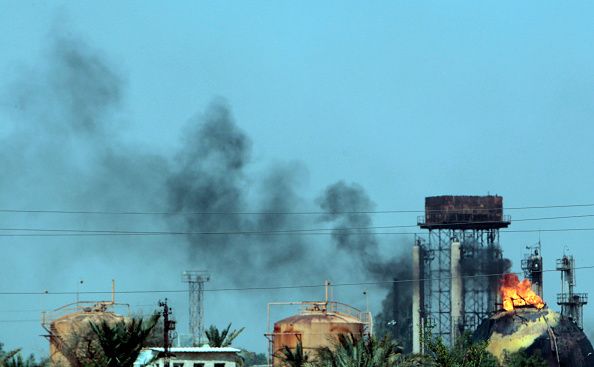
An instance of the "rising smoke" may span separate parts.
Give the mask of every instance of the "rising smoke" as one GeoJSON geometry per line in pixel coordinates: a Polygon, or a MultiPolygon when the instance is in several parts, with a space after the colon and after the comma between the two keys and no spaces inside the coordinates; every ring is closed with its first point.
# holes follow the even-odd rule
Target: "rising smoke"
{"type": "MultiPolygon", "coordinates": [[[[226,102],[217,99],[203,113],[188,122],[178,149],[171,156],[155,153],[150,147],[133,145],[124,141],[122,133],[128,126],[123,112],[125,80],[108,61],[80,40],[57,36],[52,41],[43,65],[23,72],[6,90],[2,102],[9,121],[2,131],[0,161],[6,174],[0,177],[0,198],[5,207],[124,211],[128,210],[167,211],[175,214],[165,217],[129,217],[123,222],[116,216],[43,218],[45,226],[63,228],[138,230],[157,229],[190,232],[185,238],[185,246],[168,247],[168,256],[151,256],[149,266],[144,254],[160,254],[163,246],[140,237],[114,247],[106,246],[106,241],[120,244],[119,239],[63,239],[59,247],[34,254],[42,262],[33,266],[44,288],[54,273],[69,272],[75,266],[86,267],[85,261],[100,261],[104,257],[129,263],[135,269],[152,268],[178,274],[181,270],[179,260],[187,258],[186,264],[208,270],[236,285],[260,283],[272,284],[321,283],[322,279],[339,279],[351,273],[351,268],[358,267],[365,277],[372,280],[390,280],[394,278],[410,278],[407,259],[383,256],[380,252],[380,241],[370,228],[373,224],[371,215],[359,212],[371,211],[375,206],[361,186],[340,181],[327,187],[315,202],[309,202],[298,193],[305,171],[300,163],[276,163],[257,175],[250,171],[252,143],[247,134],[238,127],[226,102]],[[323,225],[331,226],[335,249],[327,248],[328,236],[310,237],[282,232],[323,225]],[[287,211],[312,210],[316,204],[325,214],[320,217],[286,215],[287,211]],[[328,267],[328,252],[341,266],[328,267]],[[77,261],[71,261],[74,252],[78,254],[77,261]]],[[[385,320],[401,323],[408,317],[388,310],[410,309],[409,289],[395,289],[385,285],[390,294],[384,303],[385,320]]],[[[29,283],[27,289],[38,287],[29,283]]]]}
{"type": "Polygon", "coordinates": [[[396,259],[386,260],[379,253],[379,242],[372,226],[373,222],[370,212],[374,210],[375,206],[362,187],[355,183],[349,185],[342,180],[327,187],[322,196],[317,199],[318,203],[325,212],[320,221],[333,224],[332,238],[338,250],[347,252],[355,258],[359,259],[365,270],[376,280],[387,280],[392,276],[396,259]]]}
{"type": "Polygon", "coordinates": [[[124,144],[120,141],[118,132],[122,129],[122,121],[118,116],[123,97],[123,80],[104,59],[88,49],[83,42],[65,38],[57,38],[46,56],[45,68],[21,76],[7,89],[5,102],[14,125],[12,131],[3,137],[3,148],[0,152],[3,166],[12,175],[3,175],[4,202],[15,204],[15,196],[27,202],[23,207],[66,207],[109,208],[130,206],[154,196],[161,177],[165,174],[166,163],[163,158],[124,144]],[[21,190],[24,195],[14,195],[21,190]]]}
{"type": "Polygon", "coordinates": [[[460,268],[463,276],[467,277],[464,282],[465,288],[468,292],[467,295],[472,295],[474,290],[482,291],[488,289],[492,295],[498,295],[500,284],[501,274],[508,273],[511,269],[512,264],[511,260],[502,256],[502,251],[498,244],[485,247],[480,245],[473,237],[463,239],[462,247],[463,256],[460,261],[460,268]]]}
{"type": "Polygon", "coordinates": [[[388,293],[382,304],[382,310],[375,320],[376,327],[378,334],[388,334],[400,342],[405,351],[409,351],[411,347],[411,332],[412,292],[411,283],[406,281],[412,278],[411,260],[408,254],[389,257],[380,255],[379,241],[373,227],[373,221],[370,212],[375,209],[375,205],[360,185],[356,184],[350,184],[340,181],[327,187],[323,195],[316,201],[326,213],[319,219],[324,222],[332,223],[334,227],[332,237],[337,249],[346,252],[354,258],[358,259],[366,274],[379,281],[394,280],[392,285],[385,284],[388,288],[388,293]]]}
{"type": "MultiPolygon", "coordinates": [[[[125,92],[124,78],[101,56],[79,40],[58,36],[47,53],[45,67],[32,70],[15,81],[6,93],[5,103],[15,124],[13,131],[4,136],[3,162],[14,177],[3,176],[5,202],[15,207],[83,209],[113,211],[135,209],[168,211],[181,214],[159,219],[127,221],[135,228],[152,227],[188,232],[186,250],[191,262],[202,268],[221,273],[236,285],[274,277],[280,281],[305,268],[312,270],[300,274],[303,281],[340,276],[341,271],[323,267],[319,251],[308,243],[321,241],[299,235],[278,233],[311,227],[316,224],[315,218],[282,214],[313,207],[297,193],[305,171],[300,163],[276,163],[256,175],[250,172],[252,141],[237,125],[225,100],[215,100],[203,113],[187,122],[178,151],[169,156],[153,153],[150,148],[125,144],[120,133],[128,127],[121,113],[125,92]],[[253,269],[267,269],[265,274],[253,269]],[[24,195],[13,195],[21,189],[24,195]]],[[[365,251],[367,256],[345,257],[353,261],[365,261],[364,268],[377,278],[388,271],[377,253],[378,242],[374,235],[358,235],[343,237],[352,247],[346,253],[365,251]]],[[[329,214],[327,220],[353,227],[369,226],[370,218],[366,215],[341,217],[346,204],[340,202],[340,187],[332,185],[325,194],[335,193],[337,202],[322,204],[329,214]]],[[[95,229],[98,222],[105,228],[127,229],[118,220],[101,218],[68,224],[95,229]]],[[[350,207],[357,211],[372,205],[361,187],[354,185],[361,200],[350,207]]],[[[85,248],[90,252],[96,249],[94,244],[85,248]]]]}
{"type": "Polygon", "coordinates": [[[185,231],[199,234],[188,236],[191,256],[202,261],[215,271],[219,270],[227,272],[234,282],[243,284],[261,278],[263,274],[254,269],[266,269],[268,276],[274,276],[279,272],[289,272],[309,261],[316,262],[305,251],[303,237],[279,232],[303,228],[305,222],[301,218],[285,214],[298,207],[301,200],[296,192],[296,185],[299,181],[298,172],[289,165],[278,165],[271,168],[260,177],[247,177],[246,168],[250,161],[251,141],[244,132],[240,130],[233,120],[229,107],[220,100],[210,106],[204,116],[192,121],[185,136],[183,146],[176,157],[172,176],[167,181],[167,194],[170,211],[199,213],[195,215],[184,215],[180,225],[185,231]],[[250,205],[249,190],[255,180],[260,190],[255,206],[250,205]],[[217,234],[231,231],[232,235],[217,234]]]}

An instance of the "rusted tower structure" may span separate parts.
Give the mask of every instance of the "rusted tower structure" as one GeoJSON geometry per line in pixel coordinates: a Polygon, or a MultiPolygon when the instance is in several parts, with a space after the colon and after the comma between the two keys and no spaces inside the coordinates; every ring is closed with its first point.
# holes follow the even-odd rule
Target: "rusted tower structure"
{"type": "Polygon", "coordinates": [[[418,226],[429,231],[426,238],[417,237],[413,250],[413,348],[413,352],[422,352],[422,341],[426,332],[430,331],[433,336],[440,337],[448,344],[453,344],[457,336],[466,330],[473,331],[496,307],[498,292],[498,276],[488,276],[503,272],[506,266],[499,243],[499,229],[509,227],[510,217],[503,214],[503,197],[490,195],[486,196],[444,196],[426,197],[425,202],[425,215],[418,217],[418,226]]]}

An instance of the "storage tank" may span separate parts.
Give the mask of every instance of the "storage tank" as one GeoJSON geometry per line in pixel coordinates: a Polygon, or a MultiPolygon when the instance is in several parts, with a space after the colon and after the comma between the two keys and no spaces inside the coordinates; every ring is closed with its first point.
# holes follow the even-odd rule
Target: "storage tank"
{"type": "Polygon", "coordinates": [[[524,350],[526,354],[536,355],[543,358],[549,367],[594,367],[594,349],[584,332],[571,320],[547,308],[538,309],[529,305],[509,311],[501,310],[482,323],[474,333],[473,337],[474,341],[486,341],[488,350],[503,364],[506,354],[524,350]]]}
{"type": "Polygon", "coordinates": [[[97,324],[105,321],[110,324],[124,320],[124,317],[109,310],[110,303],[101,302],[88,305],[78,303],[64,306],[52,312],[51,315],[44,315],[43,325],[48,333],[48,337],[50,344],[50,362],[52,366],[68,367],[76,364],[75,360],[80,356],[84,355],[89,349],[100,348],[95,339],[90,326],[91,322],[97,324]]]}
{"type": "Polygon", "coordinates": [[[361,311],[348,305],[335,302],[303,302],[294,304],[300,304],[303,308],[299,314],[277,321],[274,325],[273,333],[269,335],[271,343],[271,353],[274,366],[281,366],[281,359],[276,356],[286,346],[294,350],[300,340],[304,351],[311,358],[315,358],[318,348],[331,347],[336,340],[339,334],[351,334],[356,337],[361,337],[367,333],[371,333],[371,318],[370,313],[361,311]]]}

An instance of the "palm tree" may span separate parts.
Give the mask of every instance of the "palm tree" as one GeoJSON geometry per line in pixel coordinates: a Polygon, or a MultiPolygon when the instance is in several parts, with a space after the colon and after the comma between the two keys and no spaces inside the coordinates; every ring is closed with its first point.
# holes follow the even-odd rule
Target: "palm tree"
{"type": "Polygon", "coordinates": [[[45,361],[36,362],[34,356],[32,355],[25,359],[22,355],[20,349],[16,349],[11,351],[5,352],[3,349],[3,345],[4,344],[0,343],[0,367],[39,367],[47,365],[47,362],[45,361]]]}
{"type": "Polygon", "coordinates": [[[37,364],[39,363],[36,363],[34,358],[35,357],[31,356],[25,360],[19,352],[17,355],[12,357],[12,358],[4,360],[3,362],[0,362],[0,366],[3,367],[36,367],[43,366],[43,363],[37,364]]]}
{"type": "Polygon", "coordinates": [[[294,351],[287,346],[283,346],[283,348],[274,356],[280,359],[282,364],[287,367],[303,367],[308,365],[309,359],[309,355],[303,351],[303,347],[301,341],[298,342],[294,351]]]}
{"type": "Polygon", "coordinates": [[[426,340],[425,344],[429,353],[434,361],[436,366],[443,367],[455,366],[464,367],[497,367],[498,363],[495,357],[486,350],[487,346],[486,342],[474,342],[470,333],[463,333],[456,341],[455,345],[451,347],[446,346],[441,338],[434,338],[430,336],[426,340]]]}
{"type": "Polygon", "coordinates": [[[11,351],[5,352],[3,349],[3,345],[4,344],[0,343],[0,367],[4,367],[7,366],[15,360],[16,356],[20,353],[20,349],[16,349],[11,351]]]}
{"type": "Polygon", "coordinates": [[[4,344],[2,343],[0,343],[0,365],[1,367],[3,362],[4,363],[20,352],[20,349],[16,349],[8,352],[4,351],[4,344]]]}
{"type": "Polygon", "coordinates": [[[401,359],[401,348],[392,340],[387,337],[380,339],[372,336],[364,338],[358,338],[351,334],[348,335],[340,334],[333,348],[325,347],[320,349],[318,353],[318,360],[315,366],[326,367],[397,367],[401,359]]]}
{"type": "Polygon", "coordinates": [[[136,361],[146,339],[159,320],[159,314],[154,314],[147,321],[140,318],[133,318],[127,321],[122,320],[115,323],[109,323],[105,321],[98,324],[90,323],[91,328],[96,337],[105,357],[104,361],[96,366],[109,367],[130,367],[136,361]]]}
{"type": "Polygon", "coordinates": [[[230,346],[233,341],[245,328],[243,327],[238,330],[233,330],[230,334],[231,322],[221,333],[215,325],[211,325],[208,330],[205,331],[209,346],[214,347],[225,347],[230,346]]]}

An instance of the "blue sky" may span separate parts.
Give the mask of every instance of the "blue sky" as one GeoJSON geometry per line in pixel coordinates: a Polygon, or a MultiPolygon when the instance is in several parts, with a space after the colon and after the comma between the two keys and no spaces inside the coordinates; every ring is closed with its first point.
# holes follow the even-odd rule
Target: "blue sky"
{"type": "MultiPolygon", "coordinates": [[[[176,150],[186,122],[204,111],[213,99],[225,98],[238,124],[253,141],[251,170],[256,175],[272,163],[294,162],[302,172],[299,193],[311,202],[327,185],[340,179],[361,184],[380,210],[422,208],[424,196],[444,194],[501,194],[507,207],[593,203],[594,73],[594,5],[590,2],[480,1],[266,2],[197,1],[193,2],[74,2],[0,1],[0,84],[3,97],[0,129],[3,139],[19,124],[8,103],[16,75],[32,75],[46,64],[49,46],[57,33],[78,39],[107,60],[126,86],[117,118],[126,122],[118,133],[122,142],[165,156],[176,150]]],[[[162,281],[155,275],[130,275],[113,255],[100,254],[67,268],[47,286],[72,289],[80,276],[97,288],[107,288],[110,277],[130,278],[127,288],[181,287],[177,273],[162,281]]],[[[38,266],[37,240],[1,240],[6,253],[19,259],[13,272],[3,275],[5,288],[14,283],[27,289],[43,287],[51,266],[38,266]]],[[[594,240],[594,232],[541,233],[546,267],[551,269],[566,245],[577,257],[578,265],[593,265],[589,243],[594,240]]],[[[0,341],[42,354],[46,344],[36,323],[0,323],[0,341]]],[[[537,241],[539,234],[502,233],[502,246],[517,270],[524,247],[537,241]]],[[[594,227],[591,218],[568,220],[512,223],[513,229],[594,227]]],[[[65,299],[0,298],[5,309],[61,306],[65,299]]],[[[508,212],[514,218],[592,214],[592,208],[508,212]]],[[[243,337],[240,343],[263,352],[261,315],[247,318],[245,324],[258,337],[243,337]]],[[[59,207],[61,194],[24,179],[18,195],[56,195],[50,205],[59,207]]],[[[219,294],[207,301],[222,312],[208,315],[213,322],[224,323],[232,306],[219,294]]],[[[415,224],[414,214],[374,217],[376,225],[415,224]]],[[[560,279],[553,272],[545,277],[546,296],[552,304],[560,279]]],[[[578,284],[583,291],[594,292],[590,270],[578,271],[578,284]]],[[[388,253],[407,244],[404,239],[384,238],[381,247],[388,253]]],[[[37,318],[39,314],[2,313],[0,320],[37,318]]],[[[3,216],[0,221],[23,226],[32,218],[3,216]]],[[[258,295],[249,310],[265,310],[266,295],[258,295]]],[[[60,252],[60,243],[48,241],[51,251],[60,252]]],[[[60,225],[52,220],[35,218],[45,225],[60,225]]],[[[185,298],[178,297],[176,306],[184,310],[185,298]]],[[[591,326],[592,313],[587,305],[585,312],[591,326]]],[[[273,301],[292,296],[275,293],[273,301]]],[[[145,304],[153,299],[134,300],[130,303],[145,304]]],[[[237,314],[232,321],[244,325],[237,314]]],[[[21,207],[36,206],[23,200],[21,207]]],[[[6,201],[1,206],[17,205],[6,201]]]]}

